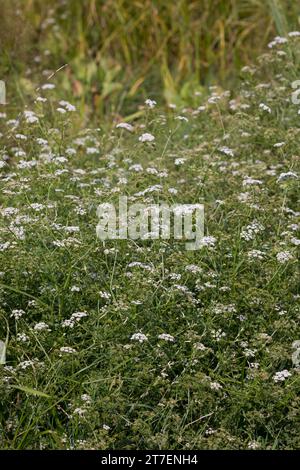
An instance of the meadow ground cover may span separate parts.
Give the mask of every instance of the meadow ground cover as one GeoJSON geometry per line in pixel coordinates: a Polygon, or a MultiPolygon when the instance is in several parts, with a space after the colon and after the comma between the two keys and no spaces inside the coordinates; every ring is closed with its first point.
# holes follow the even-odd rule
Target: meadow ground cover
{"type": "Polygon", "coordinates": [[[40,85],[31,102],[24,107],[4,107],[0,115],[1,136],[0,305],[0,336],[2,342],[0,425],[0,448],[9,449],[295,449],[300,447],[299,428],[300,345],[299,316],[299,164],[300,104],[292,101],[292,82],[300,78],[300,32],[274,39],[264,55],[259,57],[256,64],[242,68],[240,88],[233,93],[214,86],[196,93],[190,106],[156,104],[152,101],[140,102],[131,121],[79,128],[78,105],[62,97],[57,83],[64,79],[65,69],[40,85]],[[139,241],[125,240],[100,242],[96,237],[97,205],[107,202],[117,203],[119,195],[127,195],[130,202],[204,203],[205,209],[205,236],[200,250],[186,252],[184,242],[172,240],[139,241]]]}

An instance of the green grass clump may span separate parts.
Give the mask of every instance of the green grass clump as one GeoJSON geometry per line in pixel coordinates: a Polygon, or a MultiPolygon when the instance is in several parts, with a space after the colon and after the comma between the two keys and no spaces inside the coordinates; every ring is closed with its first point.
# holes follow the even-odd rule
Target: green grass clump
{"type": "MultiPolygon", "coordinates": [[[[233,99],[229,92],[214,88],[193,99],[200,100],[187,108],[150,108],[140,102],[131,132],[106,126],[86,127],[79,131],[78,115],[68,103],[61,103],[61,89],[40,88],[37,100],[29,107],[1,114],[2,147],[1,151],[0,294],[0,339],[6,343],[6,363],[0,366],[0,448],[8,449],[299,449],[299,367],[295,341],[299,339],[299,270],[297,260],[299,241],[299,107],[291,102],[291,83],[299,73],[299,37],[289,37],[286,43],[276,45],[253,66],[244,69],[241,87],[233,99]],[[117,202],[119,195],[127,195],[131,202],[203,203],[205,207],[205,237],[202,249],[186,252],[183,241],[100,241],[96,239],[97,207],[102,202],[117,202]],[[147,131],[156,138],[153,142],[139,142],[139,136],[147,131]]],[[[50,82],[63,79],[58,75],[50,82]]]]}

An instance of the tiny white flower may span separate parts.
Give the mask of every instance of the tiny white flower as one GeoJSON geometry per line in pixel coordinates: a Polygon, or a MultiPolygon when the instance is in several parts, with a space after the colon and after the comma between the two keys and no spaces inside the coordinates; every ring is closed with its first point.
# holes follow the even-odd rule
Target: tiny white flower
{"type": "Polygon", "coordinates": [[[29,339],[27,335],[23,333],[18,333],[16,339],[18,340],[16,341],[22,342],[24,343],[28,341],[29,339]]]}
{"type": "Polygon", "coordinates": [[[285,251],[277,253],[276,258],[279,263],[283,264],[293,259],[293,255],[289,252],[288,251],[285,251]]]}
{"type": "Polygon", "coordinates": [[[38,323],[34,326],[34,330],[37,331],[51,331],[51,330],[48,325],[44,322],[40,322],[38,323]]]}
{"type": "Polygon", "coordinates": [[[76,350],[74,348],[68,347],[61,347],[60,350],[60,352],[68,354],[72,354],[76,353],[76,350]]]}
{"type": "Polygon", "coordinates": [[[183,165],[185,163],[186,159],[184,158],[176,158],[174,162],[175,165],[178,166],[183,165]]]}
{"type": "Polygon", "coordinates": [[[260,103],[259,108],[266,112],[270,113],[272,112],[270,107],[263,103],[260,103]]]}
{"type": "Polygon", "coordinates": [[[288,36],[291,37],[298,37],[300,36],[300,32],[298,31],[292,31],[288,33],[288,36]]]}
{"type": "Polygon", "coordinates": [[[86,394],[82,394],[81,396],[81,400],[88,404],[90,404],[92,401],[91,397],[89,396],[91,395],[86,394]]]}
{"type": "Polygon", "coordinates": [[[47,102],[47,99],[43,97],[39,96],[40,97],[37,97],[35,101],[38,102],[43,102],[41,103],[46,102],[47,102]]]}
{"type": "Polygon", "coordinates": [[[41,89],[44,90],[53,90],[55,87],[55,85],[51,83],[44,83],[46,84],[42,85],[41,89]]]}
{"type": "Polygon", "coordinates": [[[206,236],[202,238],[201,242],[201,246],[212,247],[214,247],[217,241],[217,239],[215,237],[211,236],[206,236]]]}
{"type": "Polygon", "coordinates": [[[175,338],[172,335],[165,333],[158,335],[158,338],[168,342],[175,342],[175,338]]]}
{"type": "Polygon", "coordinates": [[[180,116],[175,117],[176,121],[177,120],[188,122],[188,119],[184,116],[178,115],[180,116]]]}
{"type": "Polygon", "coordinates": [[[300,239],[298,239],[294,237],[292,237],[290,241],[291,241],[292,244],[296,246],[300,246],[300,239]]]}
{"type": "Polygon", "coordinates": [[[274,382],[276,383],[285,381],[286,379],[292,375],[289,371],[285,369],[286,370],[284,370],[277,372],[276,373],[273,377],[274,382]]]}
{"type": "Polygon", "coordinates": [[[86,409],[78,407],[79,408],[75,408],[73,412],[74,415],[78,415],[79,417],[83,417],[84,415],[87,411],[86,409]]]}
{"type": "Polygon", "coordinates": [[[24,115],[26,123],[30,124],[34,124],[34,123],[38,122],[38,118],[33,111],[25,110],[24,113],[24,115]]]}
{"type": "Polygon", "coordinates": [[[60,101],[59,102],[60,106],[64,108],[68,111],[70,112],[74,112],[76,111],[76,107],[67,101],[63,100],[62,100],[60,101]]]}
{"type": "Polygon", "coordinates": [[[231,149],[225,146],[224,146],[220,148],[219,147],[219,151],[224,154],[228,156],[234,157],[234,151],[231,149]]]}
{"type": "Polygon", "coordinates": [[[148,340],[147,336],[142,333],[136,333],[132,335],[130,339],[133,341],[137,341],[141,343],[145,341],[149,341],[148,340]]]}
{"type": "Polygon", "coordinates": [[[152,134],[148,133],[146,133],[142,134],[139,138],[139,141],[142,142],[151,142],[155,140],[155,138],[152,134]]]}
{"type": "Polygon", "coordinates": [[[256,441],[250,441],[248,444],[248,449],[255,450],[259,449],[260,448],[260,444],[256,441]]]}
{"type": "Polygon", "coordinates": [[[193,348],[199,351],[203,351],[207,349],[205,345],[204,345],[200,342],[196,343],[195,343],[193,347],[195,347],[193,348]]]}
{"type": "Polygon", "coordinates": [[[150,108],[151,108],[151,109],[155,107],[157,103],[156,102],[155,100],[147,99],[145,102],[146,105],[150,108]]]}
{"type": "Polygon", "coordinates": [[[133,132],[134,128],[131,124],[125,122],[121,122],[116,125],[116,128],[119,128],[124,129],[130,132],[133,132]]]}
{"type": "Polygon", "coordinates": [[[217,382],[211,382],[210,384],[210,388],[213,390],[219,391],[220,390],[223,388],[222,385],[217,382]]]}
{"type": "Polygon", "coordinates": [[[177,194],[178,192],[179,191],[175,188],[169,188],[168,191],[170,194],[177,194]]]}
{"type": "Polygon", "coordinates": [[[284,180],[291,179],[298,179],[298,175],[296,173],[289,171],[290,172],[282,173],[280,174],[277,180],[277,182],[286,181],[284,180]]]}
{"type": "Polygon", "coordinates": [[[268,47],[272,49],[274,47],[278,45],[284,44],[288,42],[287,38],[282,37],[278,36],[276,36],[273,41],[271,41],[268,45],[268,47]]]}
{"type": "Polygon", "coordinates": [[[25,313],[25,311],[21,309],[14,309],[11,314],[11,317],[13,317],[17,320],[21,318],[25,313]]]}
{"type": "Polygon", "coordinates": [[[73,285],[75,286],[73,286],[70,288],[71,292],[80,292],[80,287],[73,285]]]}

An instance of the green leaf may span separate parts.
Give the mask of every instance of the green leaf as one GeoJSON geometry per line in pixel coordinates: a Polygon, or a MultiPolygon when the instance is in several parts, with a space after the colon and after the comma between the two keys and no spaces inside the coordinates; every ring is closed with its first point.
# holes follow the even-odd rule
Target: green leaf
{"type": "Polygon", "coordinates": [[[51,396],[41,391],[25,386],[14,386],[12,387],[18,390],[22,391],[30,395],[38,396],[46,398],[52,398],[51,396]]]}

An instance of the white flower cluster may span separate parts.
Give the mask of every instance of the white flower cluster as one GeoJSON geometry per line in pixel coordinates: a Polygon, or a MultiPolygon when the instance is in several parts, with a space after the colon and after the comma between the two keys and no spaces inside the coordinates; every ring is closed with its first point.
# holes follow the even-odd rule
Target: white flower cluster
{"type": "Polygon", "coordinates": [[[152,109],[153,108],[156,106],[157,102],[155,100],[147,99],[145,102],[145,103],[148,107],[152,109]]]}
{"type": "Polygon", "coordinates": [[[263,260],[265,256],[265,253],[260,250],[259,250],[253,249],[255,250],[250,250],[247,254],[248,258],[250,259],[263,260]]]}
{"type": "Polygon", "coordinates": [[[212,236],[206,236],[201,239],[201,246],[206,247],[213,248],[215,245],[217,241],[218,240],[214,237],[212,236]]]}
{"type": "Polygon", "coordinates": [[[218,391],[222,389],[223,388],[221,384],[215,381],[210,383],[210,388],[213,390],[218,391]]]}
{"type": "Polygon", "coordinates": [[[234,157],[234,151],[228,147],[226,146],[222,146],[224,147],[219,148],[219,151],[224,154],[228,156],[234,157]]]}
{"type": "Polygon", "coordinates": [[[124,122],[123,122],[116,124],[116,128],[124,129],[130,132],[133,132],[134,129],[132,125],[128,123],[124,122]]]}
{"type": "MultiPolygon", "coordinates": [[[[243,186],[248,186],[259,185],[263,184],[261,180],[255,179],[251,177],[247,176],[242,182],[243,186]]],[[[247,193],[243,193],[247,195],[249,194],[247,193]]]]}
{"type": "Polygon", "coordinates": [[[172,335],[165,333],[158,335],[158,338],[168,342],[175,342],[175,338],[172,335]]]}
{"type": "Polygon", "coordinates": [[[133,341],[137,341],[141,343],[145,342],[143,341],[148,341],[148,340],[147,336],[142,333],[136,333],[132,335],[130,339],[133,341]]]}
{"type": "Polygon", "coordinates": [[[151,266],[144,263],[138,262],[132,262],[128,264],[128,268],[139,267],[148,271],[151,271],[152,270],[151,266]]]}
{"type": "Polygon", "coordinates": [[[293,259],[293,255],[289,252],[288,251],[285,251],[277,253],[276,258],[279,263],[283,264],[293,259]]]}
{"type": "Polygon", "coordinates": [[[259,108],[264,111],[270,114],[272,113],[270,112],[272,112],[270,107],[264,103],[260,103],[259,108]]]}
{"type": "Polygon", "coordinates": [[[139,141],[142,142],[151,142],[155,140],[155,138],[152,134],[148,133],[144,133],[139,137],[139,141]]]}
{"type": "Polygon", "coordinates": [[[69,101],[61,100],[59,103],[62,108],[60,109],[63,109],[63,112],[74,112],[76,111],[76,107],[68,102],[69,101]]]}
{"type": "Polygon", "coordinates": [[[289,179],[298,179],[298,175],[296,173],[289,171],[290,172],[282,173],[280,174],[277,180],[277,182],[281,182],[286,180],[289,179]]]}
{"type": "Polygon", "coordinates": [[[85,312],[76,312],[72,314],[70,318],[65,320],[62,322],[62,326],[65,327],[73,328],[75,325],[77,323],[83,318],[89,315],[85,312]]]}
{"type": "Polygon", "coordinates": [[[38,118],[34,112],[33,111],[25,110],[24,113],[24,117],[27,124],[33,124],[38,122],[38,118]]]}
{"type": "Polygon", "coordinates": [[[276,373],[273,377],[273,379],[276,383],[285,381],[286,379],[292,375],[288,370],[284,369],[284,370],[277,372],[276,373]]]}
{"type": "Polygon", "coordinates": [[[16,339],[18,340],[16,341],[22,342],[24,343],[28,341],[29,339],[27,335],[23,333],[17,333],[16,339]]]}
{"type": "Polygon", "coordinates": [[[264,226],[258,222],[256,221],[255,221],[250,224],[244,229],[242,231],[240,237],[241,235],[241,238],[247,241],[248,241],[252,240],[255,236],[257,234],[264,230],[264,226]]]}
{"type": "MultiPolygon", "coordinates": [[[[277,36],[268,44],[269,49],[270,48],[272,48],[278,45],[286,44],[288,41],[288,39],[283,37],[277,36]]],[[[288,34],[290,35],[288,36],[292,37],[293,33],[294,32],[288,34]]]]}
{"type": "Polygon", "coordinates": [[[100,291],[99,293],[100,297],[107,300],[111,298],[111,294],[108,292],[104,291],[100,291]]]}
{"type": "Polygon", "coordinates": [[[60,352],[68,354],[73,354],[77,352],[74,348],[68,347],[61,347],[60,350],[60,352]]]}
{"type": "Polygon", "coordinates": [[[199,267],[199,266],[191,264],[192,265],[189,265],[185,266],[185,270],[194,274],[196,274],[202,272],[202,268],[199,267]]]}
{"type": "Polygon", "coordinates": [[[226,337],[226,333],[224,332],[220,329],[216,330],[212,330],[212,334],[211,332],[213,338],[218,342],[223,338],[226,337]]]}
{"type": "Polygon", "coordinates": [[[51,330],[48,325],[44,322],[40,322],[38,323],[34,326],[34,330],[37,331],[51,331],[51,330]]]}
{"type": "Polygon", "coordinates": [[[17,320],[21,318],[25,313],[25,311],[21,309],[14,309],[11,314],[11,317],[13,317],[17,320]]]}

